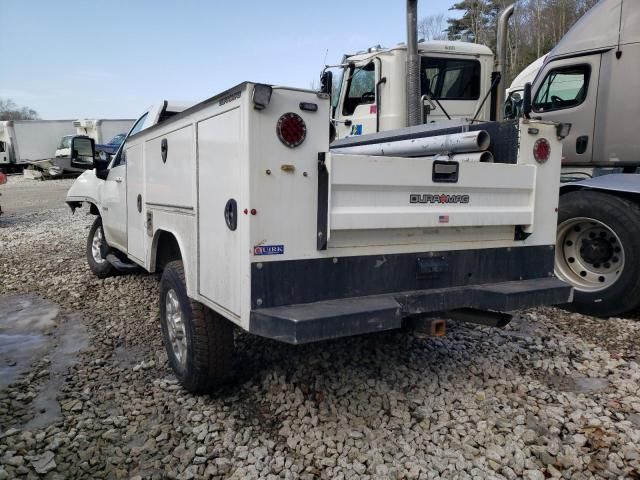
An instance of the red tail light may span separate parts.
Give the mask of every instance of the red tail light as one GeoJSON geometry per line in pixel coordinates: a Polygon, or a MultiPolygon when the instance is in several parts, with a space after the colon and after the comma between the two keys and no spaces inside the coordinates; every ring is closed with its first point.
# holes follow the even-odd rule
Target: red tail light
{"type": "Polygon", "coordinates": [[[303,143],[306,137],[307,130],[305,122],[300,116],[292,112],[283,114],[279,119],[276,128],[278,137],[283,144],[291,148],[296,147],[303,143]]]}
{"type": "Polygon", "coordinates": [[[544,163],[550,158],[551,148],[549,143],[546,139],[542,138],[536,141],[534,145],[533,152],[535,160],[539,163],[544,163]]]}

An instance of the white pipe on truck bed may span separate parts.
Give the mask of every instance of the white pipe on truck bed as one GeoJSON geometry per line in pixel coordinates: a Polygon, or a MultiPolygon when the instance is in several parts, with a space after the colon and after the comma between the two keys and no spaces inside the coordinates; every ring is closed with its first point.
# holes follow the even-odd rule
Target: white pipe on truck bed
{"type": "Polygon", "coordinates": [[[437,160],[453,161],[460,162],[473,162],[492,163],[494,162],[494,158],[492,153],[488,151],[484,151],[480,152],[473,152],[463,153],[448,155],[437,155],[425,157],[426,159],[437,160]]]}
{"type": "Polygon", "coordinates": [[[352,146],[332,149],[332,153],[360,155],[409,157],[426,156],[450,153],[476,152],[488,149],[490,142],[490,136],[485,130],[445,135],[388,142],[352,146]]]}

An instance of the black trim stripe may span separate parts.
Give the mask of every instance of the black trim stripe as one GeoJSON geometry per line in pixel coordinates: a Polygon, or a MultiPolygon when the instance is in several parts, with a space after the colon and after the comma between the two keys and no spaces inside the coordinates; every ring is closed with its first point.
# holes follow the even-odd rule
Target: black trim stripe
{"type": "Polygon", "coordinates": [[[543,246],[445,251],[383,255],[375,255],[297,260],[289,260],[251,263],[252,308],[263,308],[364,296],[421,290],[437,289],[549,277],[553,272],[554,246],[543,246]],[[439,268],[428,268],[433,264],[439,268]]]}

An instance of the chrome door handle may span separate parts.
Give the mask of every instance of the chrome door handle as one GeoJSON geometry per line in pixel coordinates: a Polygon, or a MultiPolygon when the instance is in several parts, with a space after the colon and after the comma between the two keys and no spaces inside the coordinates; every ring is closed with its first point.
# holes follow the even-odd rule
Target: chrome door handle
{"type": "Polygon", "coordinates": [[[123,178],[121,177],[115,177],[114,180],[119,183],[121,183],[123,180],[123,178]]]}

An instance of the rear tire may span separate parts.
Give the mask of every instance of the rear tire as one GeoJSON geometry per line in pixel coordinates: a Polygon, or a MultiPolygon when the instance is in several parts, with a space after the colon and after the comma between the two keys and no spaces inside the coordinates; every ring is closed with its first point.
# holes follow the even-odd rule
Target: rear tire
{"type": "Polygon", "coordinates": [[[189,298],[187,294],[185,276],[182,261],[174,261],[166,264],[160,283],[160,315],[163,339],[168,356],[169,363],[182,386],[187,390],[193,392],[208,392],[228,378],[231,372],[234,343],[232,324],[226,319],[201,304],[189,298]]]}
{"type": "Polygon", "coordinates": [[[574,286],[574,303],[565,306],[571,310],[586,314],[604,317],[616,316],[629,312],[640,305],[640,207],[629,200],[602,192],[582,190],[568,193],[560,197],[555,271],[558,277],[574,286]]]}
{"type": "Polygon", "coordinates": [[[103,231],[101,217],[97,216],[90,229],[87,240],[86,252],[87,260],[90,270],[99,278],[105,278],[113,275],[116,270],[106,259],[107,254],[112,252],[106,241],[103,231]]]}

